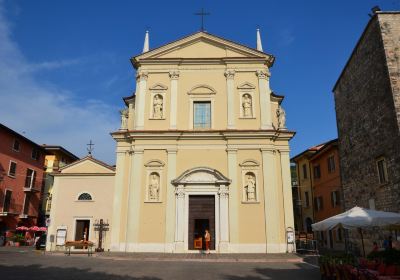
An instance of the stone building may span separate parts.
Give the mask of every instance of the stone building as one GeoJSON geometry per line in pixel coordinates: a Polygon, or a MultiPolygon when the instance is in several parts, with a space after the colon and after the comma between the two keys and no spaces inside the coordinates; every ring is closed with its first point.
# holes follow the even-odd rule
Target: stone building
{"type": "Polygon", "coordinates": [[[335,102],[339,142],[341,174],[344,197],[344,205],[346,210],[358,205],[364,207],[381,210],[399,212],[400,208],[400,68],[400,12],[387,12],[377,11],[372,16],[333,89],[335,102]]]}
{"type": "Polygon", "coordinates": [[[111,250],[120,251],[185,252],[202,249],[202,238],[205,229],[209,229],[212,237],[211,248],[217,252],[260,252],[275,253],[287,251],[286,230],[294,227],[292,201],[289,153],[289,140],[295,135],[285,127],[285,113],[281,105],[283,97],[273,93],[270,87],[270,70],[274,61],[274,57],[262,51],[261,40],[257,41],[257,49],[248,47],[205,32],[198,32],[152,50],[148,48],[147,34],[143,53],[130,59],[137,73],[136,93],[124,99],[127,108],[122,111],[121,129],[111,134],[117,143],[116,172],[111,231],[111,250]]]}

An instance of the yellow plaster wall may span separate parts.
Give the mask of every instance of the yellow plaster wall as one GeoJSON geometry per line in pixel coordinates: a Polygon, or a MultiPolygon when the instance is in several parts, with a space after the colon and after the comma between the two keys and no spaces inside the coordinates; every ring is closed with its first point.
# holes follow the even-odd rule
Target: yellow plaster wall
{"type": "Polygon", "coordinates": [[[157,130],[163,130],[169,127],[170,117],[170,80],[169,75],[166,71],[165,73],[153,73],[149,74],[147,82],[145,108],[144,126],[146,129],[157,130]],[[166,93],[162,96],[164,97],[163,103],[164,115],[164,119],[151,119],[152,101],[153,103],[152,96],[153,96],[152,92],[159,92],[161,91],[155,90],[149,90],[157,84],[161,84],[167,87],[167,89],[160,92],[166,93]]]}
{"type": "Polygon", "coordinates": [[[140,218],[139,239],[139,243],[161,243],[165,241],[165,218],[166,214],[165,210],[166,204],[167,171],[167,154],[165,150],[145,150],[143,157],[143,167],[142,178],[141,205],[140,210],[141,214],[140,218]],[[151,160],[160,160],[165,164],[161,171],[160,193],[161,201],[156,203],[152,202],[145,202],[146,196],[146,186],[148,183],[148,170],[144,165],[151,160]]]}
{"type": "MultiPolygon", "coordinates": [[[[86,219],[91,220],[90,226],[89,239],[97,244],[98,239],[94,231],[93,224],[96,219],[108,220],[111,224],[112,214],[112,208],[114,189],[114,176],[78,176],[64,177],[59,176],[53,188],[57,188],[57,193],[56,198],[53,202],[52,207],[56,207],[55,212],[55,216],[51,216],[51,226],[55,231],[48,234],[56,234],[56,230],[57,226],[67,226],[67,241],[71,240],[75,240],[75,219],[86,219]],[[78,201],[77,198],[82,192],[86,192],[92,195],[93,201],[78,201]]],[[[105,250],[109,249],[110,241],[110,235],[107,235],[104,244],[105,250]]]]}
{"type": "Polygon", "coordinates": [[[262,172],[262,158],[260,150],[239,150],[237,153],[237,171],[238,193],[239,191],[237,204],[239,208],[238,214],[239,224],[239,243],[249,244],[250,243],[266,243],[265,232],[264,201],[263,175],[262,172]],[[258,168],[257,178],[258,198],[258,203],[242,203],[243,195],[242,168],[238,165],[248,159],[256,160],[260,165],[258,168]]]}

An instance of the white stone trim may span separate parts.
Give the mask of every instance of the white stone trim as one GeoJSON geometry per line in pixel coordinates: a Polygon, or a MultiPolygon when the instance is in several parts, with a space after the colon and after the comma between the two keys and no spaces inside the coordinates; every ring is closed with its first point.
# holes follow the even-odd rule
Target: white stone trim
{"type": "Polygon", "coordinates": [[[275,248],[274,245],[279,243],[280,233],[283,230],[279,227],[280,221],[280,212],[284,209],[280,209],[279,205],[278,196],[278,188],[276,174],[276,164],[275,151],[271,150],[261,150],[263,160],[262,164],[264,183],[263,189],[264,193],[264,200],[265,230],[266,239],[267,247],[267,253],[271,252],[274,253],[279,251],[279,249],[275,248]]]}
{"type": "Polygon", "coordinates": [[[229,216],[230,240],[231,244],[239,242],[239,213],[238,205],[239,195],[237,173],[237,149],[229,148],[227,149],[228,165],[228,177],[231,178],[232,182],[229,189],[229,205],[230,203],[229,216]]]}
{"type": "Polygon", "coordinates": [[[255,119],[256,117],[256,108],[255,95],[254,88],[250,88],[238,87],[239,101],[239,118],[242,119],[255,119]],[[251,106],[252,104],[251,110],[252,108],[252,116],[244,116],[243,114],[243,110],[242,106],[243,96],[246,94],[250,95],[252,101],[251,106]]]}
{"type": "MultiPolygon", "coordinates": [[[[120,242],[121,216],[122,211],[126,209],[121,208],[123,198],[122,195],[124,187],[125,160],[126,155],[126,151],[117,151],[116,156],[116,168],[115,183],[115,187],[113,199],[113,209],[111,222],[110,226],[111,232],[111,244],[115,244],[120,242]]],[[[54,200],[54,194],[53,197],[54,200]]]]}
{"type": "Polygon", "coordinates": [[[272,129],[272,117],[271,106],[270,95],[271,91],[269,87],[269,73],[264,70],[257,70],[256,73],[258,77],[259,94],[260,104],[261,125],[260,129],[272,129]]]}
{"type": "Polygon", "coordinates": [[[166,111],[167,106],[166,105],[166,90],[150,90],[150,98],[151,102],[149,102],[149,120],[165,120],[167,112],[166,111]],[[156,118],[154,117],[153,106],[154,98],[157,94],[158,95],[162,96],[163,104],[162,118],[156,118]]]}
{"type": "Polygon", "coordinates": [[[227,94],[227,128],[230,129],[234,129],[235,127],[234,103],[234,81],[235,71],[233,70],[226,70],[224,74],[226,78],[227,94]]]}
{"type": "Polygon", "coordinates": [[[241,174],[242,182],[241,180],[242,200],[242,204],[257,204],[260,202],[259,191],[260,187],[259,182],[259,165],[257,161],[255,160],[245,160],[240,164],[241,170],[241,174]],[[247,201],[246,196],[246,192],[245,188],[246,184],[246,180],[245,176],[249,171],[255,175],[256,193],[256,200],[254,201],[247,201]]]}
{"type": "Polygon", "coordinates": [[[134,243],[138,241],[139,234],[141,199],[142,181],[143,155],[144,150],[135,150],[133,154],[131,154],[131,171],[129,180],[130,180],[129,186],[128,205],[126,231],[126,243],[134,243]]]}
{"type": "MultiPolygon", "coordinates": [[[[203,102],[211,101],[209,102],[211,102],[210,107],[211,105],[211,129],[214,129],[215,127],[215,119],[214,115],[215,101],[214,96],[208,96],[210,95],[203,96],[198,95],[194,96],[190,96],[189,123],[189,129],[194,129],[193,123],[194,121],[194,115],[193,117],[194,111],[194,102],[198,101],[203,102]]],[[[196,127],[196,130],[203,130],[201,129],[197,129],[196,127]]],[[[208,130],[208,128],[205,128],[205,130],[208,130]]]]}
{"type": "Polygon", "coordinates": [[[216,251],[225,252],[229,252],[229,207],[228,202],[229,192],[228,187],[230,180],[225,177],[218,171],[208,168],[199,167],[186,171],[180,176],[171,182],[176,186],[175,190],[176,198],[176,211],[175,244],[174,252],[192,252],[188,248],[188,242],[189,238],[188,234],[189,214],[189,195],[210,195],[215,197],[215,245],[216,251]]]}
{"type": "Polygon", "coordinates": [[[164,186],[163,179],[164,181],[163,174],[163,166],[146,166],[146,177],[145,188],[146,192],[145,197],[145,203],[160,203],[164,200],[162,199],[164,186]],[[159,191],[158,200],[151,200],[149,197],[149,179],[150,175],[154,172],[157,173],[159,177],[159,191]]]}
{"type": "MultiPolygon", "coordinates": [[[[75,242],[76,230],[76,224],[78,220],[89,220],[89,232],[88,230],[89,236],[88,241],[91,241],[95,243],[96,245],[97,241],[97,238],[96,240],[95,235],[93,227],[93,216],[74,216],[73,219],[73,223],[71,235],[72,235],[72,238],[75,242]],[[91,238],[92,237],[94,238],[91,238]]],[[[79,250],[81,249],[79,249],[71,248],[72,251],[79,250]]],[[[67,236],[68,234],[68,228],[67,230],[67,236]]]]}
{"type": "Polygon", "coordinates": [[[166,244],[170,244],[170,246],[166,246],[166,252],[173,252],[174,248],[175,220],[176,219],[175,214],[175,197],[174,186],[170,183],[176,176],[176,170],[177,148],[173,149],[167,149],[167,161],[168,163],[167,168],[166,199],[165,197],[166,205],[166,218],[165,240],[166,244]]]}
{"type": "Polygon", "coordinates": [[[171,92],[170,101],[170,129],[177,129],[177,112],[178,108],[177,107],[178,87],[179,71],[171,71],[169,72],[170,80],[170,94],[171,92]]]}
{"type": "MultiPolygon", "coordinates": [[[[213,195],[215,198],[215,247],[217,251],[219,247],[220,237],[220,200],[218,194],[218,188],[213,185],[209,186],[199,185],[197,186],[188,186],[184,188],[185,195],[184,198],[184,219],[183,224],[184,236],[184,243],[183,241],[184,248],[184,252],[191,252],[188,248],[189,242],[188,244],[189,238],[188,234],[189,228],[189,195],[213,195]]],[[[182,228],[178,228],[178,232],[183,230],[182,228]]],[[[223,217],[227,219],[229,217],[223,217]]]]}
{"type": "Polygon", "coordinates": [[[136,116],[135,121],[136,119],[135,128],[137,130],[142,130],[144,127],[144,113],[146,94],[148,72],[144,72],[142,71],[138,73],[137,78],[139,81],[139,89],[138,93],[136,97],[136,109],[135,111],[137,115],[136,116]]]}

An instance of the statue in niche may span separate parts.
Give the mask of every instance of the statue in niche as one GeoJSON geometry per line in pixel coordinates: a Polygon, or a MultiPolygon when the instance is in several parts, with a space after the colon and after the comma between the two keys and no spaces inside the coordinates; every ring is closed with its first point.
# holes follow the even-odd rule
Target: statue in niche
{"type": "Polygon", "coordinates": [[[121,125],[120,130],[126,130],[127,128],[127,124],[129,115],[128,110],[126,107],[125,109],[121,110],[120,109],[121,121],[121,125]]]}
{"type": "Polygon", "coordinates": [[[278,128],[285,128],[286,126],[286,115],[284,109],[280,106],[279,106],[276,112],[277,117],[278,121],[278,128]]]}
{"type": "Polygon", "coordinates": [[[158,119],[162,119],[163,117],[163,99],[161,95],[158,94],[154,96],[153,103],[153,118],[158,119]]]}
{"type": "Polygon", "coordinates": [[[255,176],[253,173],[249,172],[250,173],[246,173],[246,184],[245,188],[246,192],[246,200],[251,202],[252,201],[256,201],[256,185],[255,176]]]}
{"type": "Polygon", "coordinates": [[[252,99],[250,95],[248,94],[244,94],[242,100],[243,113],[243,117],[252,117],[252,99]]]}
{"type": "Polygon", "coordinates": [[[150,174],[149,191],[149,200],[156,201],[160,200],[159,199],[160,184],[159,179],[159,175],[156,173],[152,173],[150,174]]]}

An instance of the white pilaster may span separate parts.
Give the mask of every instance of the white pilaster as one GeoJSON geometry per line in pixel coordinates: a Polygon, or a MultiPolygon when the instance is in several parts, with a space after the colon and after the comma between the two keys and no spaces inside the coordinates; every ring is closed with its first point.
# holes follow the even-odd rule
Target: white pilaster
{"type": "Polygon", "coordinates": [[[231,184],[229,188],[229,208],[230,206],[229,212],[230,238],[230,242],[235,244],[239,242],[239,226],[238,224],[239,220],[238,216],[239,200],[239,187],[237,181],[237,149],[227,148],[228,160],[228,176],[231,180],[231,184]]]}
{"type": "Polygon", "coordinates": [[[264,196],[265,226],[267,249],[267,253],[279,253],[280,251],[280,217],[280,211],[278,197],[278,189],[276,177],[277,176],[276,171],[275,152],[271,150],[266,150],[262,149],[263,168],[264,188],[264,196]]]}
{"type": "Polygon", "coordinates": [[[166,202],[166,229],[165,244],[166,242],[165,251],[168,252],[172,252],[174,248],[173,247],[175,231],[175,187],[171,183],[172,180],[176,178],[176,161],[177,149],[167,149],[167,157],[168,163],[167,179],[166,202]]]}
{"type": "Polygon", "coordinates": [[[129,199],[127,216],[127,222],[126,229],[127,227],[126,240],[126,251],[135,251],[135,244],[138,244],[140,219],[141,192],[142,186],[141,182],[142,176],[143,154],[143,150],[134,150],[131,156],[131,163],[132,167],[129,181],[130,179],[129,199]]]}
{"type": "Polygon", "coordinates": [[[135,129],[138,130],[143,130],[144,128],[144,120],[146,92],[147,84],[148,72],[143,72],[143,71],[138,73],[137,78],[139,81],[139,89],[136,102],[136,118],[135,129]]]}
{"type": "Polygon", "coordinates": [[[290,167],[290,162],[289,151],[280,151],[281,155],[280,159],[281,159],[282,181],[282,189],[284,204],[285,224],[285,228],[291,227],[294,229],[293,205],[292,196],[291,178],[290,167]]]}
{"type": "Polygon", "coordinates": [[[169,73],[170,79],[170,88],[171,92],[170,107],[170,129],[177,129],[177,105],[178,87],[179,71],[172,71],[169,73]]]}
{"type": "Polygon", "coordinates": [[[111,225],[111,250],[115,251],[119,251],[121,242],[120,238],[121,220],[121,216],[122,208],[121,210],[124,182],[125,164],[125,160],[126,152],[123,147],[117,147],[116,160],[116,169],[114,193],[113,202],[113,211],[111,225]]]}
{"type": "Polygon", "coordinates": [[[227,70],[226,72],[225,70],[225,74],[227,85],[227,107],[228,105],[227,112],[227,128],[230,129],[234,129],[235,127],[234,103],[234,79],[235,71],[233,70],[227,70]]]}
{"type": "Polygon", "coordinates": [[[180,252],[184,252],[185,250],[184,246],[185,224],[185,195],[184,186],[180,185],[176,188],[175,192],[176,202],[176,214],[177,220],[176,218],[177,224],[176,222],[175,237],[175,252],[179,253],[180,252]]]}
{"type": "Polygon", "coordinates": [[[269,85],[269,72],[268,72],[264,70],[257,70],[256,74],[257,74],[258,77],[260,101],[261,124],[261,129],[272,129],[272,115],[271,108],[270,95],[271,91],[269,85]]]}
{"type": "Polygon", "coordinates": [[[228,187],[224,185],[220,185],[219,192],[218,191],[219,197],[219,211],[220,217],[219,221],[220,225],[220,229],[219,252],[222,253],[227,253],[229,250],[229,191],[228,187]]]}

